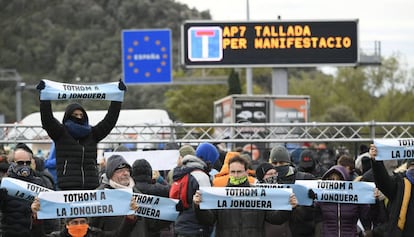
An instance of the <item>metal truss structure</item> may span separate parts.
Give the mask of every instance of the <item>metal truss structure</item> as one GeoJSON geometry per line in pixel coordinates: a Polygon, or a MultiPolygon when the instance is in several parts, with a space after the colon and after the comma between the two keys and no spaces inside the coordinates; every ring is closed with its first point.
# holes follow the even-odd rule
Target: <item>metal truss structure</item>
{"type": "MultiPolygon", "coordinates": [[[[197,144],[203,142],[228,143],[257,143],[316,142],[345,143],[370,142],[374,139],[399,138],[414,138],[414,123],[410,122],[379,122],[371,121],[369,122],[343,123],[320,123],[316,122],[310,123],[246,123],[239,124],[195,123],[188,124],[184,123],[174,123],[168,126],[153,124],[133,126],[127,126],[117,125],[112,131],[101,143],[147,143],[145,144],[169,143],[174,142],[180,144],[188,143],[197,144]]],[[[0,124],[0,144],[8,144],[20,142],[35,144],[50,143],[50,139],[44,130],[39,126],[30,126],[18,124],[0,124]]]]}

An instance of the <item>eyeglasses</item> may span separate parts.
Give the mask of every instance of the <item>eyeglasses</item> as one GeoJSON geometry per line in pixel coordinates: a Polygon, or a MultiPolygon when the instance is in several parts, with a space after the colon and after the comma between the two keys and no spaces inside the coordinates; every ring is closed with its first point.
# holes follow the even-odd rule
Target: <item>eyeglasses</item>
{"type": "Polygon", "coordinates": [[[27,161],[15,161],[15,163],[19,165],[23,165],[30,166],[31,164],[31,160],[27,161]]]}
{"type": "Polygon", "coordinates": [[[68,225],[78,225],[87,224],[87,220],[86,219],[83,219],[79,220],[72,220],[68,222],[68,225]]]}

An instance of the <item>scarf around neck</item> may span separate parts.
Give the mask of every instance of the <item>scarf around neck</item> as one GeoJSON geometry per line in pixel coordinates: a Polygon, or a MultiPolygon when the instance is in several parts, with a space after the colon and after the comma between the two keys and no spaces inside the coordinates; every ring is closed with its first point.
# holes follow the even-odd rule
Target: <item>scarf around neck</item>
{"type": "Polygon", "coordinates": [[[78,139],[87,136],[91,131],[91,126],[88,124],[78,124],[71,120],[67,120],[64,124],[68,130],[69,134],[76,139],[78,139]]]}

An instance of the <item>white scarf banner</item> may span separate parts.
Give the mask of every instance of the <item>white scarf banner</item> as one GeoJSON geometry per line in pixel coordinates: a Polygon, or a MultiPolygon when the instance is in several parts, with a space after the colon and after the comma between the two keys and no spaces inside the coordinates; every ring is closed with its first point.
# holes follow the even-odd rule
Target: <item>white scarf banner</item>
{"type": "Polygon", "coordinates": [[[134,193],[133,195],[138,205],[138,209],[135,213],[136,215],[149,218],[156,219],[171,221],[175,221],[179,213],[176,210],[176,205],[179,200],[162,197],[144,194],[138,193],[134,193]]]}
{"type": "Polygon", "coordinates": [[[179,150],[156,150],[154,151],[138,151],[116,152],[104,152],[104,156],[106,159],[113,155],[120,155],[125,158],[126,161],[132,166],[135,160],[139,159],[143,159],[147,160],[150,164],[153,170],[170,170],[177,166],[177,162],[179,155],[179,150]]]}
{"type": "Polygon", "coordinates": [[[44,79],[42,80],[45,84],[45,88],[40,91],[40,100],[103,100],[118,101],[122,102],[124,98],[124,91],[119,89],[118,86],[119,82],[115,82],[99,84],[84,85],[63,83],[56,82],[49,80],[44,79]]]}
{"type": "Polygon", "coordinates": [[[296,180],[295,184],[304,186],[312,189],[316,195],[316,199],[313,201],[322,202],[344,203],[353,204],[371,204],[375,203],[375,195],[374,197],[375,184],[372,182],[359,182],[345,181],[323,180],[296,180]]]}
{"type": "Polygon", "coordinates": [[[120,216],[134,214],[134,211],[130,209],[130,205],[132,197],[132,189],[106,189],[104,190],[84,190],[64,191],[44,192],[40,193],[38,197],[40,202],[40,210],[37,214],[39,219],[71,218],[76,217],[110,216],[120,216]]]}
{"type": "Polygon", "coordinates": [[[0,187],[3,188],[7,189],[9,197],[10,196],[12,196],[30,201],[31,201],[35,200],[33,199],[38,196],[40,192],[53,192],[53,190],[44,187],[39,185],[13,178],[7,177],[3,177],[1,181],[1,185],[0,187]]]}
{"type": "Polygon", "coordinates": [[[313,205],[313,201],[312,199],[308,197],[308,193],[309,189],[306,187],[301,185],[293,184],[272,184],[262,183],[258,183],[254,185],[257,187],[266,188],[291,188],[296,197],[298,204],[298,205],[307,206],[311,206],[313,205]]]}
{"type": "Polygon", "coordinates": [[[200,204],[200,209],[240,209],[275,210],[292,210],[292,207],[289,202],[290,196],[292,189],[282,188],[276,189],[272,188],[242,187],[200,187],[200,191],[202,195],[202,201],[200,204]]]}
{"type": "Polygon", "coordinates": [[[377,149],[377,153],[376,160],[384,160],[407,159],[413,159],[414,157],[414,139],[406,138],[408,139],[374,139],[374,145],[375,145],[377,149]]]}

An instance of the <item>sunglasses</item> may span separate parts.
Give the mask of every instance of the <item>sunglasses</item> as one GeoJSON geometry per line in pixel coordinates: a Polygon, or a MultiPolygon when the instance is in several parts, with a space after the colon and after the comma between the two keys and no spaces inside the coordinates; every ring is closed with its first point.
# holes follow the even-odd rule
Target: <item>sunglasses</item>
{"type": "Polygon", "coordinates": [[[31,161],[30,160],[28,161],[16,161],[15,163],[19,165],[23,165],[30,166],[31,165],[31,161]]]}

